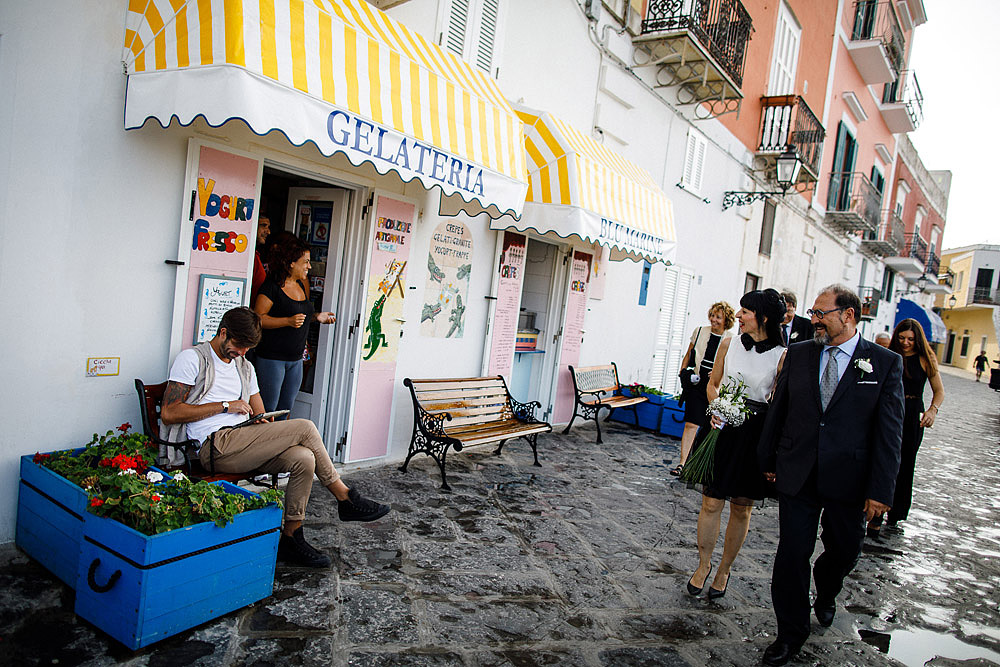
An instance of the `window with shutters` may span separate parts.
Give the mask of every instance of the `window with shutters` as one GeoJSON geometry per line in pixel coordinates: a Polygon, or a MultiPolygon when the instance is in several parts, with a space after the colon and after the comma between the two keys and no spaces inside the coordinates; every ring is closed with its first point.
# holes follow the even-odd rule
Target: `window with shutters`
{"type": "Polygon", "coordinates": [[[759,288],[760,280],[760,276],[747,272],[749,273],[746,273],[744,289],[743,293],[745,294],[749,292],[757,290],[759,288]]]}
{"type": "Polygon", "coordinates": [[[773,49],[772,61],[768,86],[768,96],[789,95],[795,93],[795,81],[801,33],[801,29],[785,3],[780,3],[779,13],[773,49]]]}
{"type": "Polygon", "coordinates": [[[496,78],[499,72],[499,52],[501,43],[502,11],[503,0],[443,0],[439,19],[438,44],[496,78]]]}
{"type": "Polygon", "coordinates": [[[682,184],[684,188],[697,194],[701,192],[707,149],[707,141],[704,136],[694,130],[689,131],[682,177],[682,184]]]}
{"type": "Polygon", "coordinates": [[[674,266],[666,268],[652,362],[646,384],[656,387],[665,392],[676,394],[680,390],[678,374],[681,367],[682,357],[687,348],[690,333],[687,329],[687,319],[690,295],[694,274],[689,270],[674,266]]]}

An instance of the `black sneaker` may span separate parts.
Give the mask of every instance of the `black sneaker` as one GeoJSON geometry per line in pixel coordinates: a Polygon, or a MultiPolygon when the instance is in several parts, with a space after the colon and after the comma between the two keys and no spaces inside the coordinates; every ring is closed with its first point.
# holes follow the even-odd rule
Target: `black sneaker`
{"type": "Polygon", "coordinates": [[[307,567],[323,568],[331,566],[331,560],[329,556],[318,551],[306,542],[303,535],[301,526],[290,536],[282,534],[279,540],[277,558],[289,564],[307,567]]]}
{"type": "Polygon", "coordinates": [[[347,500],[338,501],[338,512],[340,520],[345,522],[352,521],[360,521],[367,522],[377,520],[389,512],[389,506],[362,497],[356,489],[349,489],[349,496],[347,500]]]}

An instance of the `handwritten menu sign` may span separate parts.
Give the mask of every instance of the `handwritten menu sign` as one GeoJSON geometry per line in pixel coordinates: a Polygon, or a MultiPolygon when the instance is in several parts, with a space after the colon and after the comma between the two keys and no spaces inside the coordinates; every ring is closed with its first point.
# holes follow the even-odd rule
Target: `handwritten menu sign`
{"type": "Polygon", "coordinates": [[[504,232],[502,255],[498,269],[499,275],[488,370],[488,375],[510,375],[513,366],[518,318],[526,253],[526,236],[509,232],[504,232]]]}
{"type": "Polygon", "coordinates": [[[195,345],[212,339],[216,334],[223,315],[229,310],[243,305],[243,297],[246,286],[246,279],[202,274],[200,278],[194,340],[195,345]]]}

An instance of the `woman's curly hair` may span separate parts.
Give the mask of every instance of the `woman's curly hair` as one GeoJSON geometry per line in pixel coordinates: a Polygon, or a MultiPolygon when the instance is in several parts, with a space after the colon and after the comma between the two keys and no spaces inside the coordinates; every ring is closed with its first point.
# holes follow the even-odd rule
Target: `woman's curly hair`
{"type": "Polygon", "coordinates": [[[714,314],[718,313],[722,315],[724,322],[725,331],[731,329],[735,323],[735,312],[732,306],[725,301],[719,301],[711,305],[708,311],[708,317],[710,317],[714,314]]]}

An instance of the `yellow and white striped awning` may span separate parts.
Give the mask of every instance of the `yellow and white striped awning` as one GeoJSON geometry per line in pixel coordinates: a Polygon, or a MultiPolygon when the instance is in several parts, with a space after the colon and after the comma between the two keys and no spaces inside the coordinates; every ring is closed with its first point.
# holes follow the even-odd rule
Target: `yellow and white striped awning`
{"type": "Polygon", "coordinates": [[[379,173],[397,172],[405,183],[417,178],[426,188],[439,187],[451,204],[473,213],[485,210],[492,216],[521,214],[525,191],[522,123],[489,76],[415,33],[362,0],[129,0],[123,58],[128,76],[125,112],[125,129],[140,128],[152,117],[165,127],[175,118],[184,126],[201,116],[213,127],[240,118],[258,135],[281,130],[295,146],[312,141],[324,155],[343,154],[356,166],[369,162],[379,173]]]}
{"type": "MultiPolygon", "coordinates": [[[[607,246],[621,255],[671,263],[676,243],[672,204],[647,171],[550,114],[515,106],[516,113],[525,123],[525,145],[529,183],[524,213],[519,221],[505,226],[524,230],[531,228],[543,233],[551,231],[562,237],[575,235],[585,240],[607,246]]],[[[504,225],[494,222],[495,229],[504,225]]]]}

